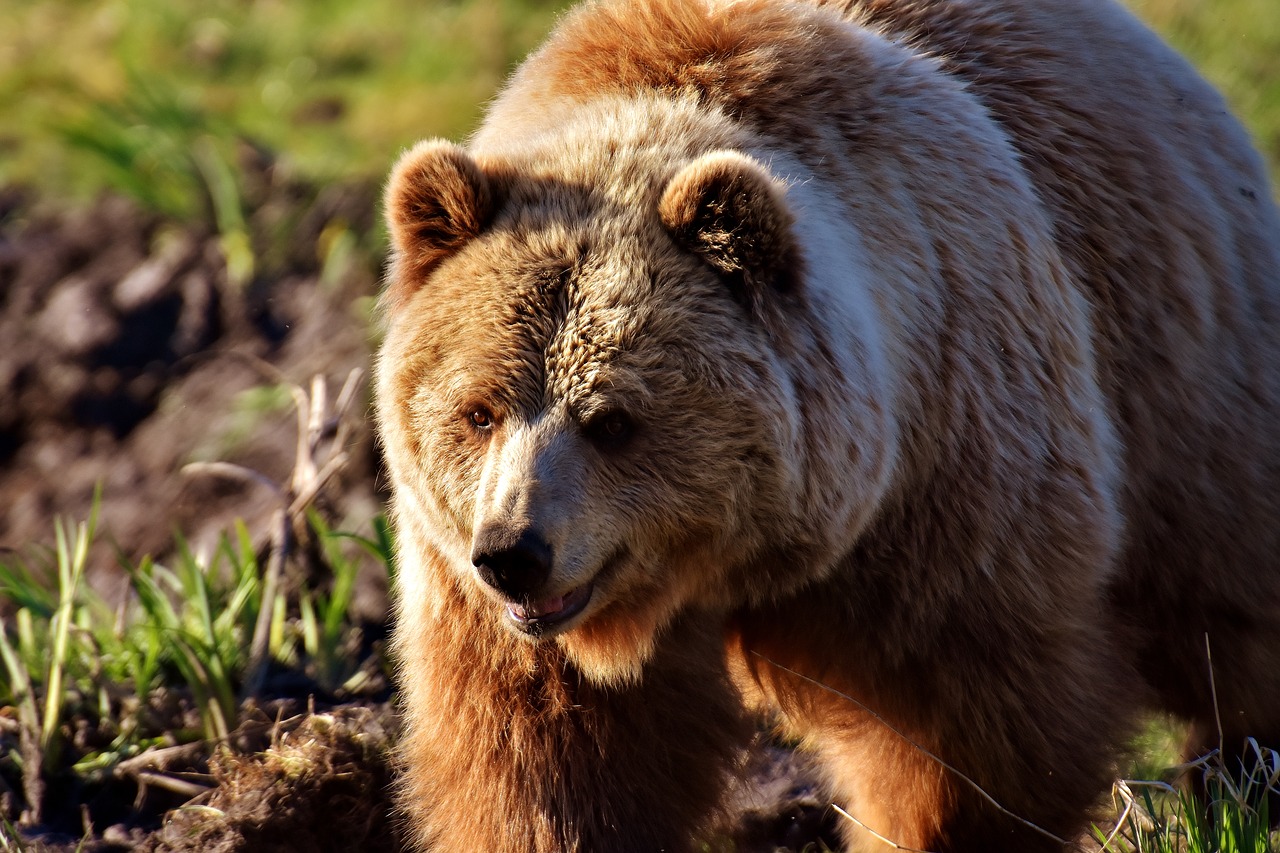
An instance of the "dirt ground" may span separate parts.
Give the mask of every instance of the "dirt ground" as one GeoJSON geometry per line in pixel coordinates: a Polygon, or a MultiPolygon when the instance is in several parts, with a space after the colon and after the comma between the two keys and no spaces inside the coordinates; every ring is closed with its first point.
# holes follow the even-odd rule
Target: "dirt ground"
{"type": "MultiPolygon", "coordinates": [[[[290,220],[289,249],[278,259],[265,255],[260,275],[242,286],[228,284],[216,235],[167,225],[120,198],[106,198],[85,210],[51,213],[19,190],[0,191],[0,389],[4,389],[0,412],[0,547],[19,549],[51,540],[53,518],[87,519],[95,488],[101,483],[103,541],[93,567],[99,582],[108,583],[116,546],[127,556],[166,555],[173,549],[173,530],[182,530],[194,550],[209,547],[236,517],[263,524],[278,500],[269,488],[183,470],[192,461],[226,461],[245,465],[280,483],[293,466],[295,423],[286,397],[269,391],[283,381],[306,385],[320,374],[336,389],[352,369],[367,369],[371,347],[368,322],[355,311],[376,289],[376,269],[354,263],[326,282],[316,248],[321,235],[337,221],[368,232],[374,197],[369,187],[336,187],[314,193],[304,209],[274,214],[290,220]]],[[[330,494],[336,519],[366,524],[383,504],[373,478],[377,463],[367,419],[361,419],[348,448],[354,460],[330,494]]]]}
{"type": "MultiPolygon", "coordinates": [[[[81,210],[52,210],[21,188],[0,189],[0,539],[0,548],[26,553],[53,540],[53,518],[87,519],[96,487],[102,485],[100,536],[89,570],[92,584],[110,597],[124,589],[116,555],[165,557],[175,550],[174,530],[181,530],[195,552],[210,548],[237,517],[247,521],[256,542],[266,542],[266,522],[281,500],[267,485],[213,475],[191,463],[232,462],[260,472],[266,481],[284,484],[293,468],[296,425],[285,386],[324,377],[332,396],[353,371],[363,371],[356,407],[368,410],[367,375],[377,327],[368,320],[379,277],[374,220],[376,188],[358,185],[312,188],[264,182],[250,223],[255,245],[255,275],[239,285],[229,280],[217,234],[161,221],[121,198],[107,197],[81,210]]],[[[228,743],[211,751],[198,744],[157,751],[93,784],[68,785],[48,798],[58,806],[26,835],[31,850],[260,851],[397,850],[389,789],[395,721],[385,683],[348,703],[329,701],[289,673],[275,673],[228,743]]],[[[738,851],[798,849],[830,832],[830,816],[815,796],[810,773],[795,755],[762,740],[730,809],[738,851]]],[[[383,506],[377,452],[367,417],[357,417],[345,444],[351,461],[323,495],[325,513],[341,529],[365,527],[383,506]]],[[[353,610],[375,640],[386,627],[386,579],[370,572],[361,584],[353,610]]],[[[146,700],[176,727],[192,723],[189,698],[160,694],[146,700]]],[[[0,776],[0,813],[13,822],[19,817],[15,780],[0,776]]],[[[12,748],[14,733],[0,708],[0,751],[12,748]]],[[[76,734],[85,746],[107,734],[88,730],[76,734]]]]}

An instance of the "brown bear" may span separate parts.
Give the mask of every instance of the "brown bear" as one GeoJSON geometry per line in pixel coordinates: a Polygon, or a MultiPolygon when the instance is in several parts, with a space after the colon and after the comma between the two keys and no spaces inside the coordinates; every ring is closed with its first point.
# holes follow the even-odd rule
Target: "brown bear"
{"type": "Polygon", "coordinates": [[[393,246],[378,376],[378,416],[393,483],[399,562],[396,646],[406,723],[403,797],[418,844],[438,851],[688,851],[715,810],[759,714],[817,756],[854,848],[1016,852],[1058,850],[1082,828],[1141,709],[1166,709],[1191,723],[1190,750],[1240,745],[1247,734],[1280,746],[1280,221],[1261,163],[1218,95],[1153,35],[1109,0],[598,0],[569,15],[516,73],[467,148],[427,141],[403,156],[390,181],[385,208],[393,246]]]}

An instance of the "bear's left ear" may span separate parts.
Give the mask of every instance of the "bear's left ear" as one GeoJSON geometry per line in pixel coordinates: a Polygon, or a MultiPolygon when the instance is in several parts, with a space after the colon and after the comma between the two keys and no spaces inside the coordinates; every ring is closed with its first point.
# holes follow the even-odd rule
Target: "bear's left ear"
{"type": "Polygon", "coordinates": [[[393,306],[402,302],[440,261],[480,234],[490,219],[495,205],[492,183],[469,154],[460,147],[444,140],[429,140],[420,143],[401,157],[393,168],[385,196],[385,218],[395,253],[395,264],[385,299],[393,306]]]}
{"type": "Polygon", "coordinates": [[[703,155],[682,168],[668,183],[657,209],[661,220],[677,242],[701,257],[725,277],[737,298],[744,300],[749,308],[757,309],[768,290],[791,291],[799,282],[800,256],[792,228],[794,220],[786,204],[781,185],[755,160],[737,152],[723,151],[703,155]]]}

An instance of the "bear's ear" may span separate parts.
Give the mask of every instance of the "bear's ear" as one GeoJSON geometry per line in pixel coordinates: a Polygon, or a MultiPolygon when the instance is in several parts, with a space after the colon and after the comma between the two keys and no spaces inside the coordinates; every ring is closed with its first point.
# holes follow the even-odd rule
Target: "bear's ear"
{"type": "Polygon", "coordinates": [[[678,243],[697,254],[724,276],[738,297],[757,310],[769,289],[787,292],[798,284],[800,255],[792,232],[793,218],[785,202],[782,187],[760,163],[738,152],[724,151],[705,154],[682,168],[669,182],[659,204],[659,217],[678,243]]]}
{"type": "Polygon", "coordinates": [[[494,200],[491,183],[470,155],[457,145],[443,140],[429,140],[420,143],[403,155],[393,168],[385,196],[384,213],[395,256],[395,266],[386,299],[393,306],[401,302],[439,261],[479,234],[493,212],[494,200]]]}

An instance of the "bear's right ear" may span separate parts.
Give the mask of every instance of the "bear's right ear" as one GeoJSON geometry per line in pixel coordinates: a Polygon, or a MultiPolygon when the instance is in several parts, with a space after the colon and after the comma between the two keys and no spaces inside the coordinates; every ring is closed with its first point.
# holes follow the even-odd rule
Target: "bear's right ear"
{"type": "Polygon", "coordinates": [[[479,234],[493,212],[494,200],[490,182],[470,155],[457,145],[443,140],[429,140],[420,143],[403,155],[393,168],[385,196],[384,209],[387,226],[396,257],[396,267],[385,299],[393,306],[399,304],[439,261],[479,234]]]}

